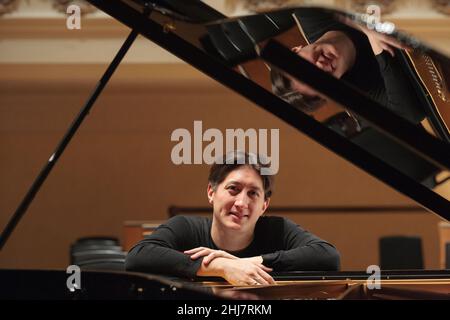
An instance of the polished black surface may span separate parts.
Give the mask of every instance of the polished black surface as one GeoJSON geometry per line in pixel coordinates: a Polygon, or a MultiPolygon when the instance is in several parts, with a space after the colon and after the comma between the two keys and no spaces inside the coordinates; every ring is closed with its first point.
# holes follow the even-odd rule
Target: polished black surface
{"type": "MultiPolygon", "coordinates": [[[[318,24],[341,23],[339,19],[329,22],[343,12],[326,9],[306,7],[280,10],[243,17],[213,19],[208,9],[197,7],[196,12],[208,17],[201,23],[189,21],[189,10],[180,10],[174,15],[171,10],[164,10],[164,1],[158,2],[158,6],[153,6],[151,1],[145,7],[141,1],[110,1],[90,0],[91,3],[213,78],[241,94],[321,144],[442,217],[449,219],[450,203],[442,194],[435,193],[434,189],[440,182],[437,175],[448,172],[450,154],[450,146],[437,129],[434,135],[424,130],[421,125],[393,112],[379,100],[374,100],[358,87],[359,81],[353,82],[333,77],[313,65],[305,65],[306,60],[296,56],[296,70],[291,66],[282,66],[285,72],[308,84],[327,98],[327,105],[331,106],[331,116],[320,117],[301,110],[273,94],[269,77],[268,64],[275,63],[278,56],[265,47],[270,40],[281,42],[288,51],[302,38],[316,39],[321,34],[314,34],[314,27],[308,34],[308,28],[303,28],[303,35],[298,26],[302,19],[314,24],[314,15],[331,17],[318,24]],[[356,121],[362,124],[364,131],[346,130],[356,121]],[[147,6],[153,8],[150,15],[142,14],[147,6]],[[262,51],[264,60],[259,56],[262,51]]],[[[413,46],[418,52],[431,56],[443,66],[442,70],[447,70],[448,60],[446,56],[395,30],[392,34],[397,41],[413,46]]],[[[404,68],[409,67],[396,58],[395,63],[404,68]]],[[[408,84],[414,87],[419,84],[408,78],[408,84]]],[[[198,5],[198,1],[188,1],[190,5],[198,5]]],[[[443,77],[449,77],[444,72],[443,77]]]]}
{"type": "Polygon", "coordinates": [[[0,300],[19,300],[23,299],[40,300],[95,300],[99,299],[138,300],[164,300],[219,299],[221,296],[214,295],[210,289],[201,287],[186,281],[169,279],[161,276],[126,272],[96,271],[82,270],[80,274],[80,288],[72,291],[67,288],[67,281],[70,275],[64,270],[22,270],[0,269],[0,300]]]}
{"type": "MultiPolygon", "coordinates": [[[[5,300],[179,300],[209,300],[238,299],[247,297],[235,293],[231,295],[225,291],[215,290],[214,285],[208,282],[226,285],[223,279],[202,277],[192,280],[149,274],[113,271],[97,271],[81,270],[81,288],[72,291],[67,288],[66,282],[70,275],[64,270],[22,270],[0,269],[0,299],[5,300]]],[[[371,274],[363,271],[315,272],[299,272],[270,273],[276,281],[294,281],[300,284],[304,281],[320,281],[324,280],[335,281],[342,281],[343,285],[352,280],[367,280],[371,274]]],[[[450,270],[408,270],[396,271],[382,270],[380,274],[380,280],[416,280],[433,282],[434,279],[450,279],[450,270]]],[[[254,298],[258,298],[257,294],[254,298]]]]}

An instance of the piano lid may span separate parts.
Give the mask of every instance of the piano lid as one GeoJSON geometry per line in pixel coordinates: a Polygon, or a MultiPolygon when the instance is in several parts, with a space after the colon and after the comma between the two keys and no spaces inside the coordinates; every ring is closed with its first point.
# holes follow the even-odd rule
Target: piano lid
{"type": "Polygon", "coordinates": [[[298,7],[233,18],[227,18],[200,1],[87,0],[92,4],[221,83],[246,97],[324,146],[445,219],[450,219],[450,201],[440,189],[445,183],[450,165],[449,127],[450,117],[450,62],[446,56],[413,38],[396,30],[392,24],[379,22],[371,25],[368,16],[315,7],[298,7]],[[350,62],[328,48],[325,40],[331,35],[345,36],[347,43],[343,50],[354,48],[347,56],[350,62]],[[371,43],[376,40],[385,50],[375,56],[376,45],[371,43]],[[408,51],[395,47],[408,47],[408,51]]]}

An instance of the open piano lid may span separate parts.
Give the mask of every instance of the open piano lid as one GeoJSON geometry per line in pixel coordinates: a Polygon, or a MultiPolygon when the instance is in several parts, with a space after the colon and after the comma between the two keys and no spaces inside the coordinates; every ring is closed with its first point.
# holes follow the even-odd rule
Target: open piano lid
{"type": "MultiPolygon", "coordinates": [[[[450,201],[433,190],[439,183],[437,177],[446,175],[450,165],[450,149],[447,119],[450,102],[448,93],[449,61],[447,57],[414,39],[391,29],[390,36],[415,49],[410,53],[397,51],[394,61],[395,67],[401,69],[403,79],[397,82],[408,82],[411,93],[427,119],[421,123],[415,118],[395,111],[389,103],[389,95],[382,100],[364,93],[368,88],[359,87],[361,76],[338,79],[308,62],[289,50],[296,44],[306,44],[318,39],[317,28],[327,29],[333,28],[354,34],[366,17],[323,8],[301,7],[279,10],[243,17],[227,18],[200,1],[87,0],[111,16],[211,77],[244,96],[326,147],[448,221],[450,217],[450,201]],[[272,93],[270,75],[273,68],[315,89],[327,103],[316,112],[305,111],[272,93]],[[351,19],[352,28],[342,23],[338,16],[351,19]],[[429,131],[423,130],[423,124],[430,125],[429,131]]],[[[381,24],[381,29],[386,29],[386,25],[381,24]]]]}

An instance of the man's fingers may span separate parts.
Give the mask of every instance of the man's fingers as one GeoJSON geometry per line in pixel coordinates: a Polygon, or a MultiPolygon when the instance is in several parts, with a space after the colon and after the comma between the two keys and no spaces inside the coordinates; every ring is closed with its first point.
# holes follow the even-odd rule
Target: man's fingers
{"type": "Polygon", "coordinates": [[[223,257],[225,257],[231,259],[239,259],[239,258],[233,255],[223,251],[220,251],[223,253],[223,257]]]}
{"type": "Polygon", "coordinates": [[[260,281],[261,284],[268,285],[274,282],[271,276],[264,272],[265,273],[260,273],[260,277],[258,281],[260,281]]]}
{"type": "Polygon", "coordinates": [[[256,276],[254,280],[256,283],[254,284],[261,285],[267,285],[270,283],[261,276],[256,276]]]}
{"type": "Polygon", "coordinates": [[[272,272],[273,270],[274,269],[265,266],[261,264],[257,265],[266,272],[272,272]]]}
{"type": "Polygon", "coordinates": [[[275,282],[271,276],[261,269],[258,269],[254,275],[249,278],[246,282],[249,285],[264,285],[275,284],[275,282]]]}
{"type": "Polygon", "coordinates": [[[387,44],[386,43],[382,43],[381,46],[383,49],[384,50],[388,51],[391,56],[393,57],[395,56],[395,52],[393,48],[387,44]]]}
{"type": "Polygon", "coordinates": [[[411,51],[413,49],[409,46],[404,44],[398,40],[386,34],[381,33],[374,30],[370,30],[364,26],[358,24],[347,17],[339,17],[338,15],[338,20],[350,26],[358,29],[365,33],[368,37],[373,39],[382,49],[388,51],[392,57],[396,56],[393,47],[398,49],[411,51]]]}
{"type": "Polygon", "coordinates": [[[210,262],[219,256],[219,252],[215,251],[213,252],[208,255],[203,259],[203,263],[207,266],[210,262]]]}
{"type": "Polygon", "coordinates": [[[190,255],[193,260],[197,259],[203,256],[207,257],[202,261],[207,265],[213,260],[218,257],[223,257],[231,259],[238,259],[238,258],[224,251],[220,250],[216,250],[205,247],[198,247],[200,248],[196,248],[184,251],[184,253],[190,255]]]}
{"type": "Polygon", "coordinates": [[[220,251],[214,251],[207,256],[205,257],[203,261],[206,266],[213,260],[216,258],[221,257],[231,259],[240,259],[224,251],[218,250],[220,251]]]}
{"type": "Polygon", "coordinates": [[[261,269],[258,273],[261,277],[262,278],[265,280],[266,284],[275,284],[275,282],[273,278],[267,273],[261,269]]]}
{"type": "Polygon", "coordinates": [[[193,254],[197,252],[205,249],[205,247],[196,247],[198,248],[195,248],[188,250],[185,251],[183,252],[189,255],[193,254]]]}
{"type": "Polygon", "coordinates": [[[196,259],[203,256],[208,255],[210,253],[209,249],[204,249],[200,251],[192,255],[191,254],[191,259],[195,260],[196,259]]]}
{"type": "Polygon", "coordinates": [[[409,50],[413,49],[410,46],[406,45],[399,41],[387,35],[383,35],[382,38],[383,36],[382,40],[386,43],[399,49],[409,50]]]}

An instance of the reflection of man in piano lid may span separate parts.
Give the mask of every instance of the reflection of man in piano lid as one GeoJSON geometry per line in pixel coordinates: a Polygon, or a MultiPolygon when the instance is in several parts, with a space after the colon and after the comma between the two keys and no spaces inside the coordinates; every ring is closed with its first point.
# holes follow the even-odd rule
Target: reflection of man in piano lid
{"type": "MultiPolygon", "coordinates": [[[[329,27],[332,30],[324,30],[324,33],[313,42],[303,46],[295,46],[291,49],[301,57],[313,64],[318,68],[339,79],[343,79],[357,86],[389,108],[408,118],[414,118],[414,122],[417,122],[416,118],[421,117],[414,108],[417,103],[408,103],[413,111],[411,116],[406,108],[395,96],[387,96],[386,86],[392,87],[390,92],[402,93],[408,93],[410,88],[405,84],[398,84],[405,82],[401,72],[398,67],[393,65],[383,52],[387,52],[388,56],[394,57],[396,49],[406,49],[407,47],[386,35],[380,34],[375,31],[360,27],[356,30],[351,30],[347,27],[341,25],[329,27]],[[365,49],[369,48],[370,52],[365,49]]],[[[300,110],[307,112],[313,112],[326,104],[325,97],[312,88],[275,68],[271,68],[272,91],[277,95],[300,110]]]]}
{"type": "MultiPolygon", "coordinates": [[[[291,50],[323,71],[328,73],[336,78],[340,79],[352,69],[356,62],[358,51],[354,42],[346,32],[339,30],[331,30],[326,32],[314,42],[304,46],[300,45],[292,48],[291,50]]],[[[271,73],[272,89],[274,93],[298,108],[306,112],[312,112],[324,105],[326,101],[321,94],[307,85],[298,81],[289,75],[285,74],[274,68],[271,68],[271,73]]],[[[360,27],[357,29],[365,34],[375,57],[384,51],[388,52],[391,56],[395,55],[394,48],[403,49],[408,49],[399,42],[377,32],[360,27]]]]}
{"type": "MultiPolygon", "coordinates": [[[[324,34],[314,43],[303,46],[292,47],[292,51],[316,66],[325,72],[329,73],[337,78],[341,78],[354,64],[356,55],[356,50],[354,44],[346,34],[340,31],[329,31],[324,34]]],[[[271,68],[271,74],[272,88],[274,93],[296,107],[306,112],[313,112],[326,103],[326,101],[318,92],[307,85],[298,81],[290,76],[282,73],[275,68],[271,68]]]]}
{"type": "Polygon", "coordinates": [[[162,225],[147,238],[136,245],[127,255],[126,270],[157,273],[190,278],[197,276],[221,277],[234,285],[265,285],[274,283],[273,278],[269,275],[270,271],[314,270],[312,271],[339,270],[339,253],[332,245],[310,233],[285,217],[262,216],[268,207],[272,192],[273,176],[261,175],[261,168],[265,166],[264,161],[256,155],[235,151],[228,154],[211,167],[207,192],[208,198],[213,207],[212,219],[208,217],[176,216],[162,225]]]}

